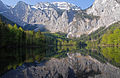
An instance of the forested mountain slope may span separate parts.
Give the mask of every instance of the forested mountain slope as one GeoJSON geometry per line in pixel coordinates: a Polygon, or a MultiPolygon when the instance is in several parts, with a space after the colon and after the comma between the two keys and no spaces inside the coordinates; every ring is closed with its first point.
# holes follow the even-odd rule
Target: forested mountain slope
{"type": "Polygon", "coordinates": [[[102,27],[97,30],[94,32],[88,35],[82,35],[80,39],[81,40],[85,42],[87,42],[88,45],[94,45],[92,46],[96,45],[100,45],[104,46],[102,45],[111,46],[116,46],[120,45],[120,22],[117,22],[113,24],[108,27],[104,28],[106,27],[102,27]]]}

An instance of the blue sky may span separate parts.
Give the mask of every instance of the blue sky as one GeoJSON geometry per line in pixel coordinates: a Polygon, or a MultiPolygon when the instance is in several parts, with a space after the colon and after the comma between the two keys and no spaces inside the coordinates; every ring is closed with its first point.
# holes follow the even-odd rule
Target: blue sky
{"type": "Polygon", "coordinates": [[[34,5],[35,4],[39,2],[55,2],[55,1],[59,2],[63,2],[63,1],[75,4],[83,9],[85,9],[92,5],[94,1],[95,0],[2,0],[3,2],[4,3],[8,5],[12,5],[13,6],[19,1],[23,1],[27,3],[28,4],[34,5]]]}

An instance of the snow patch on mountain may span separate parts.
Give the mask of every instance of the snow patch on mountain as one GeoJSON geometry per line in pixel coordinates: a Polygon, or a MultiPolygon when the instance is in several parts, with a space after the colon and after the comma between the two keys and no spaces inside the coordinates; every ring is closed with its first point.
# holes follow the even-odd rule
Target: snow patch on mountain
{"type": "Polygon", "coordinates": [[[69,9],[76,10],[80,10],[80,7],[77,6],[73,4],[65,2],[53,2],[52,4],[58,8],[60,9],[67,10],[71,10],[69,9]]]}
{"type": "Polygon", "coordinates": [[[55,9],[68,10],[72,9],[73,10],[80,10],[80,7],[77,6],[73,4],[65,2],[51,2],[53,3],[45,2],[41,2],[37,4],[32,6],[31,7],[35,9],[41,9],[42,10],[54,8],[55,9]]]}

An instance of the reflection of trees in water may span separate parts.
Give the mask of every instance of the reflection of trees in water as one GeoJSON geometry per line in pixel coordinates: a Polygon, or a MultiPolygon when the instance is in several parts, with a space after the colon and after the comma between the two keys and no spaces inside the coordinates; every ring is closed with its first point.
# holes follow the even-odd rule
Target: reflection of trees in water
{"type": "Polygon", "coordinates": [[[105,63],[108,62],[112,64],[113,65],[120,67],[120,48],[118,47],[95,47],[91,48],[93,47],[89,48],[87,47],[86,49],[82,49],[81,53],[85,55],[89,55],[93,57],[94,58],[95,58],[101,62],[105,63]]]}
{"type": "Polygon", "coordinates": [[[89,48],[87,47],[83,49],[80,49],[80,53],[84,55],[89,55],[103,63],[109,62],[111,64],[115,66],[120,67],[120,47],[93,47],[89,48]]]}
{"type": "Polygon", "coordinates": [[[65,57],[66,57],[68,52],[73,52],[71,53],[77,52],[82,54],[83,55],[89,55],[103,63],[109,62],[110,63],[116,66],[120,66],[120,48],[114,47],[105,47],[107,48],[103,47],[105,48],[101,47],[97,47],[91,48],[87,49],[89,48],[84,48],[78,49],[74,46],[58,46],[55,48],[54,46],[53,51],[49,50],[51,51],[47,52],[47,56],[52,57],[58,58],[65,57]]]}
{"type": "Polygon", "coordinates": [[[65,57],[67,53],[68,52],[73,50],[74,49],[76,48],[73,46],[54,46],[52,47],[48,47],[47,49],[43,47],[39,48],[41,47],[37,48],[20,48],[12,49],[14,48],[4,49],[0,49],[0,63],[1,61],[0,66],[0,75],[5,72],[11,69],[16,69],[16,67],[20,66],[25,63],[29,63],[37,61],[40,62],[42,59],[43,61],[45,57],[46,60],[48,56],[48,58],[54,57],[58,58],[61,57],[65,57]]]}
{"type": "Polygon", "coordinates": [[[76,50],[76,46],[55,46],[57,47],[52,47],[46,51],[46,57],[52,58],[50,57],[61,58],[66,57],[68,52],[74,52],[76,50]]]}
{"type": "Polygon", "coordinates": [[[11,48],[7,49],[0,49],[0,75],[6,71],[10,70],[11,69],[16,69],[16,67],[21,66],[23,63],[28,62],[40,61],[45,55],[45,50],[43,48],[39,49],[41,48],[34,49],[36,48],[21,48],[17,49],[19,48],[13,49],[9,49],[11,48]]]}
{"type": "Polygon", "coordinates": [[[120,47],[103,47],[105,48],[101,48],[101,51],[105,58],[106,57],[107,58],[109,62],[115,65],[120,67],[120,47]]]}
{"type": "Polygon", "coordinates": [[[52,57],[57,58],[62,58],[67,57],[67,54],[68,52],[75,53],[77,52],[82,54],[83,55],[89,55],[98,60],[102,62],[104,62],[108,61],[112,64],[117,65],[115,66],[120,66],[120,48],[114,47],[94,48],[90,49],[80,48],[82,49],[77,49],[76,46],[53,46],[51,47],[46,48],[48,49],[42,48],[28,48],[12,49],[0,49],[0,75],[6,71],[8,71],[10,69],[14,69],[19,66],[20,66],[24,63],[29,63],[37,61],[40,62],[42,60],[52,58],[52,57]]]}
{"type": "Polygon", "coordinates": [[[94,58],[98,60],[103,63],[107,62],[106,61],[105,57],[103,56],[100,50],[100,47],[90,47],[92,48],[85,47],[87,48],[82,48],[76,51],[78,52],[82,53],[80,54],[87,56],[85,55],[89,55],[94,58]]]}

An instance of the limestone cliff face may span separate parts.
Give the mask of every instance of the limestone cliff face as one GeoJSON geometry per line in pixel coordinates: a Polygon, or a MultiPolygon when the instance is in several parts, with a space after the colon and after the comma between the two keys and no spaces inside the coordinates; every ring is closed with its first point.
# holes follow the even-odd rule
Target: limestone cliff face
{"type": "Polygon", "coordinates": [[[68,37],[79,37],[83,34],[89,34],[89,32],[95,28],[97,28],[97,24],[99,19],[99,16],[95,16],[86,14],[85,12],[79,11],[75,14],[75,16],[73,20],[69,25],[68,32],[68,37]]]}
{"type": "Polygon", "coordinates": [[[90,31],[95,25],[96,27],[97,18],[91,18],[91,16],[90,16],[85,13],[84,14],[82,10],[81,12],[81,9],[73,4],[72,4],[65,2],[60,2],[46,3],[42,3],[42,2],[35,5],[31,5],[27,4],[24,2],[21,1],[17,3],[16,6],[7,10],[6,13],[2,14],[11,20],[17,23],[22,26],[24,26],[28,24],[31,24],[37,26],[37,30],[36,28],[35,31],[40,30],[38,29],[44,28],[52,32],[61,32],[68,33],[68,37],[80,37],[81,34],[87,34],[89,30],[90,31]]]}
{"type": "Polygon", "coordinates": [[[0,11],[4,11],[7,10],[7,7],[3,4],[4,3],[0,0],[0,11]]]}
{"type": "Polygon", "coordinates": [[[75,12],[71,9],[66,10],[62,8],[63,9],[58,8],[54,5],[50,3],[40,3],[36,5],[32,6],[20,1],[21,2],[18,2],[16,6],[13,8],[12,9],[13,15],[17,18],[11,20],[18,22],[16,23],[18,23],[23,26],[27,24],[30,24],[35,25],[35,24],[39,27],[37,28],[38,30],[41,25],[43,26],[48,30],[52,32],[63,32],[67,33],[68,26],[70,22],[72,22],[75,12]],[[19,23],[19,21],[16,21],[16,19],[21,19],[19,20],[23,22],[19,23]]]}
{"type": "Polygon", "coordinates": [[[98,22],[98,26],[100,27],[101,26],[108,26],[113,23],[120,21],[120,0],[95,0],[95,1],[92,7],[90,7],[87,11],[88,14],[94,14],[92,15],[100,16],[100,18],[98,22]]]}

